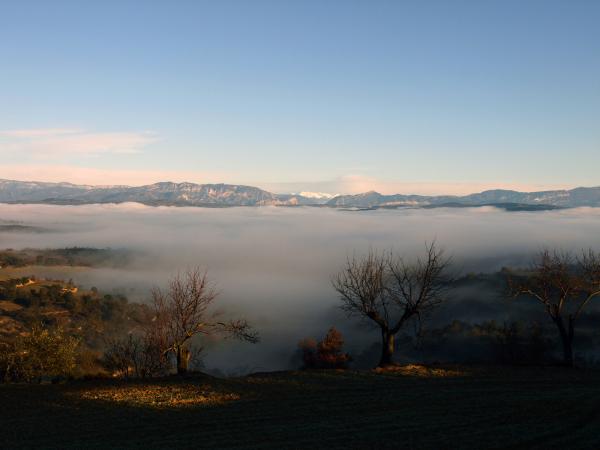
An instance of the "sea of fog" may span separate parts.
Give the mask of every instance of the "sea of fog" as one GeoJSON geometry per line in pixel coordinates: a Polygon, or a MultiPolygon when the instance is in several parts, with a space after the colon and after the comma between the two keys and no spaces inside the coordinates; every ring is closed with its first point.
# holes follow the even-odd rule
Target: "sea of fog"
{"type": "MultiPolygon", "coordinates": [[[[348,211],[311,207],[288,208],[274,207],[203,208],[151,207],[138,204],[114,204],[74,206],[1,204],[0,221],[43,227],[47,232],[0,232],[0,248],[54,248],[75,246],[128,249],[135,255],[129,268],[117,269],[27,268],[39,276],[69,278],[86,287],[95,286],[105,292],[122,292],[134,301],[147,301],[152,286],[163,286],[171,275],[190,266],[206,267],[220,292],[217,309],[226,316],[246,316],[259,330],[263,341],[256,346],[232,341],[206,343],[206,365],[231,372],[282,369],[288,368],[298,340],[307,336],[321,337],[332,324],[345,332],[350,350],[355,352],[377,340],[376,331],[364,331],[356,322],[348,321],[338,307],[338,301],[330,281],[349,255],[363,253],[369,249],[391,249],[410,258],[421,253],[426,242],[434,239],[453,257],[455,272],[491,272],[506,266],[526,265],[532,253],[546,246],[575,251],[587,247],[600,248],[600,208],[584,208],[535,212],[508,212],[491,207],[348,211]]],[[[500,302],[498,298],[481,294],[490,302],[500,302]]]]}

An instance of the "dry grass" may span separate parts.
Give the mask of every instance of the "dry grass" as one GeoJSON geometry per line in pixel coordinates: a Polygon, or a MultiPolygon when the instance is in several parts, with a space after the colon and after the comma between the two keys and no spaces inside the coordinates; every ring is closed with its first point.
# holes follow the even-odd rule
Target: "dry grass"
{"type": "Polygon", "coordinates": [[[406,365],[393,365],[383,368],[377,368],[373,371],[380,374],[389,374],[387,373],[409,376],[432,378],[437,377],[461,377],[470,375],[470,372],[463,369],[447,367],[428,366],[416,364],[410,364],[406,365]]]}
{"type": "Polygon", "coordinates": [[[75,392],[71,394],[85,400],[109,402],[133,406],[140,406],[156,408],[196,406],[201,405],[217,405],[241,399],[239,395],[234,393],[216,391],[207,385],[185,384],[171,384],[149,383],[147,384],[123,384],[105,387],[99,387],[75,392]]]}
{"type": "Polygon", "coordinates": [[[0,336],[13,337],[19,335],[24,335],[26,330],[22,323],[17,321],[11,317],[5,316],[0,315],[0,336]]]}
{"type": "Polygon", "coordinates": [[[0,312],[6,312],[10,313],[11,312],[15,312],[20,310],[24,308],[23,307],[11,301],[0,301],[0,312]]]}

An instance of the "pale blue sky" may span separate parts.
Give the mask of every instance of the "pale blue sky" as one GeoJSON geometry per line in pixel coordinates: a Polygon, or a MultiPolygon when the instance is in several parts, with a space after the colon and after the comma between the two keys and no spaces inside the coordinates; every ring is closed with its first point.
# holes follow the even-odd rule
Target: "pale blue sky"
{"type": "Polygon", "coordinates": [[[468,191],[492,185],[527,188],[600,184],[600,0],[548,1],[330,1],[71,1],[0,1],[0,177],[138,184],[159,180],[248,183],[280,191],[295,190],[355,191],[370,188],[386,191],[468,191]]]}

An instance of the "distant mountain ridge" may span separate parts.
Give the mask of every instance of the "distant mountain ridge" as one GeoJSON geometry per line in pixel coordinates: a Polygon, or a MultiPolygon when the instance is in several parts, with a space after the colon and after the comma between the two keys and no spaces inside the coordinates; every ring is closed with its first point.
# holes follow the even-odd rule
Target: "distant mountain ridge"
{"type": "Polygon", "coordinates": [[[356,208],[432,207],[449,206],[453,207],[495,205],[508,209],[523,210],[530,206],[535,210],[554,207],[576,207],[581,206],[600,207],[600,187],[580,187],[576,189],[533,192],[523,192],[508,190],[490,190],[463,196],[444,195],[440,196],[408,195],[402,194],[384,195],[374,191],[353,195],[338,195],[330,199],[325,195],[276,194],[251,186],[227,184],[206,184],[162,182],[136,187],[119,185],[113,186],[99,186],[27,181],[0,180],[0,203],[84,204],[136,202],[153,206],[167,205],[176,206],[198,206],[215,207],[238,206],[270,206],[324,205],[329,207],[356,208]]]}
{"type": "Polygon", "coordinates": [[[274,194],[258,188],[250,186],[222,184],[205,184],[162,182],[138,187],[122,186],[101,186],[77,185],[66,183],[27,182],[8,180],[0,180],[0,202],[9,203],[85,204],[100,203],[113,203],[136,202],[156,206],[162,205],[185,206],[257,206],[276,205],[289,206],[305,204],[314,204],[315,200],[298,195],[282,194],[274,194]]]}
{"type": "Polygon", "coordinates": [[[342,207],[354,207],[363,208],[412,206],[417,207],[431,207],[448,205],[457,206],[476,206],[500,204],[528,205],[537,206],[543,205],[557,207],[572,207],[585,206],[596,207],[600,206],[600,187],[580,187],[575,189],[532,192],[523,192],[508,190],[492,190],[461,196],[430,196],[397,194],[391,195],[384,195],[374,191],[353,195],[340,195],[327,202],[327,206],[342,207]]]}

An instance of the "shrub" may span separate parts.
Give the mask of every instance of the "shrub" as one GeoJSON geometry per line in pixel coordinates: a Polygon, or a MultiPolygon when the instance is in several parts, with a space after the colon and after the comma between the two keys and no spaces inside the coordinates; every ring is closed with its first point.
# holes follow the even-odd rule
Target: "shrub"
{"type": "Polygon", "coordinates": [[[114,339],[107,342],[103,360],[103,366],[115,376],[127,379],[131,377],[140,378],[150,377],[162,375],[168,372],[168,362],[160,348],[148,335],[142,336],[136,336],[129,334],[125,339],[114,339]]]}
{"type": "Polygon", "coordinates": [[[304,368],[310,369],[314,368],[319,369],[337,369],[346,368],[351,359],[349,354],[342,352],[344,342],[342,334],[335,327],[331,327],[323,340],[317,343],[315,339],[309,338],[303,340],[299,343],[299,347],[302,352],[304,368]]]}
{"type": "Polygon", "coordinates": [[[19,382],[40,382],[44,379],[55,379],[72,377],[75,372],[77,361],[77,352],[80,340],[68,335],[61,328],[49,329],[36,324],[28,335],[19,337],[11,343],[4,343],[4,350],[0,354],[0,374],[4,380],[19,382]]]}

